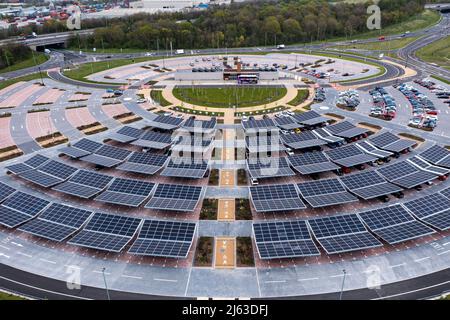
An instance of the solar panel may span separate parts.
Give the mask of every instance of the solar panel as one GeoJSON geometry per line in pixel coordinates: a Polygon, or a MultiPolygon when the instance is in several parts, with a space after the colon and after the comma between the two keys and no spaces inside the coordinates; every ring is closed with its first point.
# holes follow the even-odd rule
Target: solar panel
{"type": "Polygon", "coordinates": [[[50,187],[62,182],[68,178],[79,169],[68,165],[54,160],[50,160],[36,169],[19,174],[20,177],[28,181],[30,181],[43,187],[50,187]]]}
{"type": "Polygon", "coordinates": [[[76,174],[67,181],[63,183],[52,188],[54,190],[83,198],[89,198],[97,194],[103,190],[111,181],[113,177],[87,170],[79,170],[76,174]]]}
{"type": "Polygon", "coordinates": [[[249,173],[252,178],[270,178],[279,177],[294,176],[295,172],[290,168],[288,163],[285,157],[265,157],[263,158],[251,158],[247,159],[247,169],[249,173]]]}
{"type": "Polygon", "coordinates": [[[298,124],[292,117],[288,116],[282,116],[280,117],[276,117],[273,119],[276,125],[280,128],[284,130],[291,130],[296,129],[301,127],[303,126],[298,124]]]}
{"type": "Polygon", "coordinates": [[[7,198],[17,190],[1,182],[0,183],[0,202],[1,202],[7,198]]]}
{"type": "Polygon", "coordinates": [[[357,127],[351,123],[347,121],[343,121],[339,123],[337,123],[327,127],[327,131],[328,131],[335,135],[339,137],[346,138],[353,138],[358,136],[367,134],[369,131],[368,129],[357,127]]]}
{"type": "Polygon", "coordinates": [[[111,167],[118,164],[122,162],[132,153],[131,151],[112,146],[108,145],[104,145],[94,153],[81,158],[81,160],[98,165],[105,167],[111,167]]]}
{"type": "Polygon", "coordinates": [[[361,198],[366,200],[375,198],[399,192],[403,190],[402,188],[398,186],[388,182],[381,177],[376,171],[368,171],[344,176],[339,178],[347,189],[361,198]]]}
{"type": "Polygon", "coordinates": [[[257,212],[282,211],[305,209],[306,207],[300,198],[298,192],[293,184],[286,184],[284,185],[269,185],[253,186],[249,187],[251,199],[254,207],[257,212]]]}
{"type": "Polygon", "coordinates": [[[317,112],[313,111],[306,111],[308,112],[297,113],[292,116],[295,120],[296,121],[300,124],[308,126],[313,126],[328,122],[329,119],[321,116],[317,112]]]}
{"type": "Polygon", "coordinates": [[[409,201],[403,205],[419,219],[425,222],[434,222],[431,225],[441,230],[447,230],[450,226],[448,217],[450,208],[450,200],[439,193],[435,193],[427,196],[409,201]]]}
{"type": "Polygon", "coordinates": [[[180,117],[174,117],[170,116],[158,115],[157,117],[149,121],[149,125],[153,127],[168,130],[172,130],[177,128],[182,123],[183,119],[180,117]]]}
{"type": "Polygon", "coordinates": [[[185,122],[182,127],[187,130],[190,131],[196,131],[200,132],[205,131],[211,131],[215,129],[217,122],[216,118],[212,117],[208,120],[201,120],[197,119],[194,117],[189,117],[185,122]]]}
{"type": "Polygon", "coordinates": [[[171,157],[165,169],[161,172],[161,176],[177,177],[190,178],[203,178],[208,170],[208,162],[201,159],[197,160],[190,158],[175,158],[171,157]]]}
{"type": "Polygon", "coordinates": [[[292,221],[285,221],[254,223],[253,226],[253,230],[259,255],[261,259],[287,258],[302,257],[320,255],[320,254],[312,239],[309,231],[306,222],[302,220],[294,220],[292,221]]]}
{"type": "Polygon", "coordinates": [[[285,146],[282,143],[278,134],[273,135],[246,136],[246,146],[250,154],[255,153],[265,154],[269,152],[278,152],[286,150],[285,146]]]}
{"type": "Polygon", "coordinates": [[[129,126],[125,126],[121,128],[117,131],[118,132],[113,133],[108,136],[110,139],[124,143],[127,143],[136,140],[142,135],[144,131],[140,129],[134,128],[129,126]]]}
{"type": "Polygon", "coordinates": [[[251,117],[247,120],[241,122],[243,127],[245,131],[250,131],[273,130],[277,131],[279,130],[275,123],[272,119],[268,118],[259,119],[257,120],[251,117]]]}
{"type": "Polygon", "coordinates": [[[420,169],[424,171],[430,172],[440,176],[444,176],[450,172],[450,169],[440,167],[433,165],[432,165],[425,160],[419,156],[415,156],[413,157],[405,160],[407,161],[415,166],[420,169]]]}
{"type": "Polygon", "coordinates": [[[137,173],[148,174],[154,174],[163,167],[167,160],[169,156],[149,153],[144,153],[134,152],[127,161],[118,166],[116,169],[126,171],[137,173]]]}
{"type": "Polygon", "coordinates": [[[35,169],[49,160],[51,160],[49,158],[39,154],[38,154],[21,163],[15,164],[7,166],[6,167],[7,171],[12,172],[10,173],[17,174],[22,173],[29,170],[35,169]]]}
{"type": "Polygon", "coordinates": [[[424,218],[421,218],[422,221],[438,229],[439,230],[444,231],[450,229],[450,209],[443,211],[433,215],[428,216],[424,218]]]}
{"type": "Polygon", "coordinates": [[[133,244],[128,252],[132,254],[151,256],[158,256],[176,258],[183,258],[187,257],[190,248],[193,240],[196,224],[189,222],[182,222],[155,220],[145,220],[136,241],[133,244]]]}
{"type": "Polygon", "coordinates": [[[319,139],[310,131],[305,131],[298,134],[284,134],[280,136],[284,144],[293,149],[302,149],[322,146],[327,144],[327,142],[323,140],[319,139]]]}
{"type": "Polygon", "coordinates": [[[74,233],[88,220],[92,213],[89,211],[56,203],[54,203],[41,213],[38,218],[26,223],[18,229],[18,230],[48,239],[60,242],[67,238],[74,233]]]}
{"type": "Polygon", "coordinates": [[[33,218],[34,217],[47,206],[50,202],[46,200],[18,191],[5,200],[0,207],[0,224],[4,225],[11,228],[15,227],[33,218]]]}
{"type": "Polygon", "coordinates": [[[163,210],[183,211],[190,212],[194,211],[203,193],[203,187],[198,186],[167,184],[158,184],[154,193],[149,202],[145,206],[145,208],[163,210]]]}
{"type": "Polygon", "coordinates": [[[211,139],[204,139],[195,135],[195,137],[182,135],[183,136],[178,136],[176,143],[172,147],[172,155],[179,153],[181,155],[178,157],[186,156],[185,153],[204,152],[210,148],[212,141],[211,139]]]}
{"type": "Polygon", "coordinates": [[[304,175],[324,172],[337,170],[341,168],[333,163],[327,158],[323,152],[307,152],[309,153],[297,154],[292,156],[288,156],[288,160],[292,167],[299,172],[304,175]]]}
{"type": "Polygon", "coordinates": [[[346,145],[338,148],[325,151],[326,155],[334,162],[344,167],[351,167],[363,164],[372,162],[378,159],[377,157],[364,153],[360,150],[354,145],[346,145]]]}
{"type": "Polygon", "coordinates": [[[324,179],[320,180],[296,184],[303,198],[314,208],[329,206],[348,203],[358,201],[356,197],[349,193],[345,189],[338,179],[324,179]]]}
{"type": "Polygon", "coordinates": [[[321,139],[326,141],[329,143],[336,143],[343,142],[344,140],[343,138],[339,137],[337,137],[333,135],[325,129],[324,128],[320,128],[312,131],[315,135],[321,139]]]}
{"type": "Polygon", "coordinates": [[[388,151],[382,150],[377,148],[369,142],[367,141],[361,141],[357,143],[356,142],[356,146],[362,150],[363,152],[374,156],[381,159],[386,158],[387,158],[393,155],[393,153],[388,151]]]}
{"type": "Polygon", "coordinates": [[[395,135],[389,132],[384,132],[369,139],[369,141],[379,148],[389,151],[398,153],[413,147],[417,143],[413,141],[405,139],[401,139],[395,135]]]}
{"type": "Polygon", "coordinates": [[[440,193],[449,199],[450,199],[450,187],[448,188],[447,188],[441,191],[440,193]]]}
{"type": "Polygon", "coordinates": [[[345,215],[317,218],[308,220],[308,223],[315,237],[328,254],[331,254],[365,249],[382,246],[380,242],[368,232],[356,214],[351,214],[349,215],[345,215]]]}
{"type": "Polygon", "coordinates": [[[421,153],[420,154],[421,157],[436,165],[441,166],[448,168],[450,168],[450,151],[447,149],[437,145],[435,145],[430,148],[426,150],[421,153]]]}
{"type": "Polygon", "coordinates": [[[141,219],[130,217],[121,216],[102,213],[95,213],[83,230],[71,239],[68,243],[89,248],[109,251],[114,252],[119,252],[129,243],[136,232],[141,222],[141,219]]]}
{"type": "Polygon", "coordinates": [[[399,204],[391,206],[377,209],[361,213],[359,215],[368,228],[384,240],[390,244],[394,244],[421,237],[434,233],[434,230],[426,226],[414,219],[412,215],[403,207],[399,204]]]}
{"type": "Polygon", "coordinates": [[[63,148],[58,150],[59,152],[67,155],[73,158],[79,158],[83,156],[85,156],[94,152],[99,149],[102,145],[103,144],[84,138],[79,141],[75,143],[71,146],[63,148]]]}
{"type": "Polygon", "coordinates": [[[124,205],[133,207],[137,207],[145,201],[145,200],[150,194],[155,184],[151,182],[130,179],[116,178],[108,188],[102,193],[95,198],[96,201],[105,202],[105,203],[116,204],[124,205]]]}
{"type": "Polygon", "coordinates": [[[133,145],[149,148],[156,149],[162,149],[166,148],[172,144],[172,135],[167,133],[163,133],[151,131],[148,131],[144,133],[144,134],[141,138],[131,143],[133,145]]]}
{"type": "Polygon", "coordinates": [[[427,182],[433,180],[438,177],[436,174],[430,172],[422,171],[416,167],[406,161],[402,161],[377,169],[377,172],[384,176],[387,180],[402,187],[407,189],[415,187],[419,185],[427,182]]]}

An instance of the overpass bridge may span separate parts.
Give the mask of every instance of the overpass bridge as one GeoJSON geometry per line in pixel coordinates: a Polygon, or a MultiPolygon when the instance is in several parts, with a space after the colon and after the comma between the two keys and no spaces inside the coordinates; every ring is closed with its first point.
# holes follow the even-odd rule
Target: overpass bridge
{"type": "Polygon", "coordinates": [[[449,13],[450,11],[450,3],[438,3],[436,4],[431,4],[425,5],[425,8],[430,9],[436,10],[441,12],[444,13],[449,13]]]}

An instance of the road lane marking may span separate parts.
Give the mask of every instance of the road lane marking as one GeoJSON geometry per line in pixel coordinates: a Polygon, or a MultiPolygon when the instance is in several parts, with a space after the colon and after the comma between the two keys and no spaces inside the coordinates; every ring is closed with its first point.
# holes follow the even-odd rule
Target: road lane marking
{"type": "Polygon", "coordinates": [[[286,280],[268,280],[266,281],[264,282],[266,283],[286,283],[286,280]]]}
{"type": "Polygon", "coordinates": [[[136,279],[143,279],[143,278],[138,276],[134,276],[122,274],[121,277],[136,279]]]}
{"type": "Polygon", "coordinates": [[[406,263],[403,263],[395,265],[390,265],[389,268],[395,268],[400,267],[406,265],[406,263]]]}
{"type": "Polygon", "coordinates": [[[53,264],[57,264],[55,263],[57,262],[49,260],[41,258],[38,260],[45,262],[53,264]]]}
{"type": "Polygon", "coordinates": [[[29,258],[33,258],[32,257],[31,255],[18,251],[20,252],[16,252],[20,255],[21,255],[25,256],[29,258]]]}
{"type": "Polygon", "coordinates": [[[320,279],[316,277],[314,278],[308,278],[298,279],[296,280],[300,282],[303,281],[309,281],[316,280],[320,279]]]}
{"type": "Polygon", "coordinates": [[[425,257],[418,259],[414,260],[415,262],[419,262],[427,259],[431,259],[430,258],[428,255],[427,257],[425,257]]]}
{"type": "Polygon", "coordinates": [[[446,250],[446,251],[441,252],[436,255],[442,255],[450,252],[450,250],[446,250]]]}
{"type": "Polygon", "coordinates": [[[170,282],[178,282],[178,280],[174,279],[169,279],[157,278],[152,279],[155,281],[170,282]]]}

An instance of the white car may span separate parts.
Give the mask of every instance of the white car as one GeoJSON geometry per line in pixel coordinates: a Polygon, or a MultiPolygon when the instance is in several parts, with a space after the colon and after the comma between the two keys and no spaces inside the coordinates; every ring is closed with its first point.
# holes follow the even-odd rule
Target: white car
{"type": "Polygon", "coordinates": [[[145,103],[147,100],[145,98],[141,98],[136,101],[138,104],[143,103],[145,103]]]}
{"type": "Polygon", "coordinates": [[[153,56],[154,54],[155,53],[146,52],[145,55],[145,56],[149,57],[147,56],[153,56]]]}
{"type": "Polygon", "coordinates": [[[259,185],[259,183],[257,179],[256,178],[252,178],[250,179],[251,185],[256,186],[254,185],[259,185]]]}
{"type": "Polygon", "coordinates": [[[294,154],[293,150],[290,148],[286,148],[286,152],[289,156],[293,156],[294,154]]]}
{"type": "Polygon", "coordinates": [[[246,116],[242,116],[242,121],[248,121],[248,117],[246,116]]]}

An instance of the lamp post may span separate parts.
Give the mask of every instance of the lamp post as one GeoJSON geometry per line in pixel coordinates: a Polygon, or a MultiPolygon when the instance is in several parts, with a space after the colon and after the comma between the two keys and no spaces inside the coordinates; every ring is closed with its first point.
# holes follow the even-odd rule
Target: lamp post
{"type": "Polygon", "coordinates": [[[103,266],[102,271],[103,277],[106,291],[107,295],[108,301],[110,301],[110,297],[109,292],[107,285],[107,283],[105,273],[105,269],[103,266]]]}
{"type": "Polygon", "coordinates": [[[342,300],[342,298],[344,287],[346,276],[346,271],[347,270],[343,269],[343,279],[341,288],[339,300],[342,300]]]}

